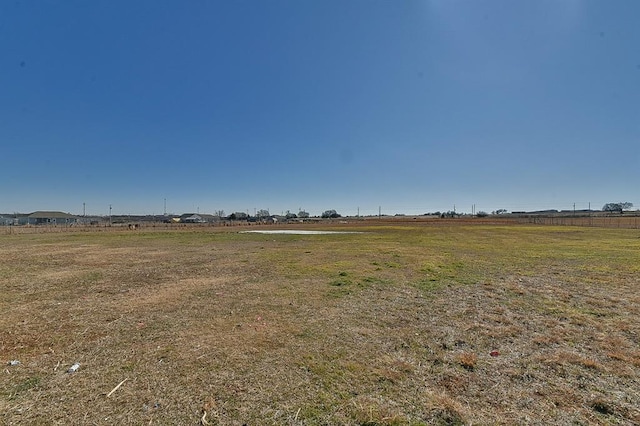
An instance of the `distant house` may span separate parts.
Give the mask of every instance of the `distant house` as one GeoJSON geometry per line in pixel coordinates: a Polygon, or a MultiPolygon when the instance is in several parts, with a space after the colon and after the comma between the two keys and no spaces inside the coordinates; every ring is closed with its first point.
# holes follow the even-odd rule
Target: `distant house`
{"type": "Polygon", "coordinates": [[[26,225],[28,222],[28,218],[29,214],[17,213],[13,215],[14,221],[13,225],[26,225]]]}
{"type": "Polygon", "coordinates": [[[220,217],[215,215],[209,214],[199,214],[204,221],[204,222],[209,223],[213,223],[218,222],[220,221],[220,217]]]}
{"type": "Polygon", "coordinates": [[[182,215],[187,217],[180,217],[180,222],[187,223],[204,223],[204,219],[198,214],[194,214],[190,215],[182,215]]]}
{"type": "Polygon", "coordinates": [[[178,217],[174,217],[172,220],[173,222],[182,223],[212,223],[220,221],[220,217],[209,214],[204,214],[196,213],[198,214],[190,213],[185,213],[178,217]]]}
{"type": "Polygon", "coordinates": [[[79,217],[72,215],[68,213],[53,211],[36,211],[26,216],[26,223],[32,225],[69,225],[78,223],[79,217]]]}
{"type": "Polygon", "coordinates": [[[287,222],[287,218],[286,216],[278,215],[272,215],[270,219],[270,222],[273,223],[285,223],[287,222]]]}
{"type": "Polygon", "coordinates": [[[187,213],[189,214],[184,214],[180,216],[180,222],[183,223],[205,223],[205,220],[199,214],[195,214],[187,213]]]}

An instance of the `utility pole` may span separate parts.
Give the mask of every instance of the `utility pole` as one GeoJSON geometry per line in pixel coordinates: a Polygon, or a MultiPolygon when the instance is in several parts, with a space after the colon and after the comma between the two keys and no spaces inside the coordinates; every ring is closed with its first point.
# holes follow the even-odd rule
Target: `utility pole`
{"type": "Polygon", "coordinates": [[[380,219],[381,215],[381,206],[379,206],[379,215],[378,215],[380,219]]]}
{"type": "Polygon", "coordinates": [[[166,207],[166,198],[164,198],[164,216],[168,215],[167,214],[166,207]]]}
{"type": "Polygon", "coordinates": [[[86,217],[86,204],[87,203],[83,202],[83,217],[86,217]]]}
{"type": "Polygon", "coordinates": [[[110,203],[109,208],[109,223],[111,226],[112,222],[112,206],[110,203]]]}

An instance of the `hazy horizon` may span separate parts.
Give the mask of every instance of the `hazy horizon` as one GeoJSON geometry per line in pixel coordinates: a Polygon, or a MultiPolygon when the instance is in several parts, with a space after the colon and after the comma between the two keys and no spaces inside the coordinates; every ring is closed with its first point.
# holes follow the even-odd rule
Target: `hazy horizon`
{"type": "MultiPolygon", "coordinates": [[[[481,212],[491,214],[498,210],[504,210],[508,213],[543,211],[549,210],[562,211],[602,211],[603,206],[595,206],[587,203],[586,207],[577,204],[566,208],[552,207],[537,209],[510,209],[496,208],[489,210],[481,209],[476,205],[472,205],[468,210],[455,205],[451,208],[417,211],[418,209],[409,209],[416,211],[399,210],[390,210],[379,205],[376,209],[341,209],[329,208],[319,211],[309,211],[304,209],[272,210],[265,208],[272,215],[284,215],[288,212],[298,214],[301,210],[309,213],[311,217],[318,217],[328,210],[334,210],[343,217],[354,217],[358,216],[365,217],[404,215],[411,216],[418,216],[436,213],[445,213],[453,211],[460,214],[471,214],[481,212]]],[[[186,214],[204,214],[215,215],[222,210],[227,217],[233,213],[245,213],[253,218],[261,208],[247,209],[218,209],[207,212],[197,208],[195,210],[173,211],[167,209],[166,216],[174,216],[186,214]]],[[[109,205],[105,213],[93,213],[84,205],[84,212],[82,206],[79,212],[56,209],[37,209],[26,211],[18,211],[12,212],[0,211],[0,215],[5,214],[29,214],[35,212],[62,212],[79,216],[92,216],[109,217],[109,205]]],[[[166,215],[164,211],[148,213],[128,212],[120,212],[115,210],[112,205],[111,214],[115,216],[161,216],[166,215]]],[[[632,208],[624,211],[640,211],[639,207],[633,203],[632,208]]]]}

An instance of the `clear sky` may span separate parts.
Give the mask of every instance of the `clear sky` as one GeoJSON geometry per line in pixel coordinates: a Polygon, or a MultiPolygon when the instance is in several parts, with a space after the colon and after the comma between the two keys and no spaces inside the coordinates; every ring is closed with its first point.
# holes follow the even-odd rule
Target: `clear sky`
{"type": "Polygon", "coordinates": [[[607,202],[628,201],[640,208],[640,1],[551,1],[395,1],[355,0],[225,1],[9,0],[0,2],[0,213],[58,210],[74,213],[107,214],[111,203],[114,214],[161,214],[166,200],[168,213],[269,210],[274,213],[301,208],[314,215],[330,208],[346,214],[396,213],[416,214],[439,210],[496,210],[525,210],[600,207],[607,202]]]}

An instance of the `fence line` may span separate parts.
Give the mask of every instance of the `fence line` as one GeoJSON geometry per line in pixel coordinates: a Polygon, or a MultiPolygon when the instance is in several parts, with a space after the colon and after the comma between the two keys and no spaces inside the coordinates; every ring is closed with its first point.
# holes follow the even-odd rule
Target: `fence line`
{"type": "MultiPolygon", "coordinates": [[[[569,226],[620,229],[640,229],[640,215],[604,216],[580,216],[506,215],[481,218],[469,216],[462,216],[458,218],[447,218],[443,219],[425,216],[418,216],[367,218],[346,217],[337,222],[333,220],[323,220],[315,221],[314,225],[334,225],[339,223],[349,225],[402,224],[443,225],[447,226],[464,225],[505,225],[530,224],[548,226],[569,226]]],[[[135,232],[141,230],[148,231],[173,231],[189,229],[204,229],[249,226],[261,225],[266,226],[275,226],[243,222],[228,222],[222,222],[199,224],[138,223],[133,230],[126,224],[72,225],[44,225],[0,226],[0,234],[72,233],[95,232],[135,232]]],[[[288,225],[300,226],[295,222],[290,224],[278,222],[277,226],[288,225]]]]}
{"type": "Polygon", "coordinates": [[[530,217],[526,218],[526,223],[546,225],[565,226],[597,227],[604,228],[640,229],[640,221],[638,216],[604,216],[582,217],[530,217]]]}

